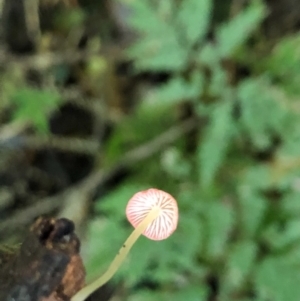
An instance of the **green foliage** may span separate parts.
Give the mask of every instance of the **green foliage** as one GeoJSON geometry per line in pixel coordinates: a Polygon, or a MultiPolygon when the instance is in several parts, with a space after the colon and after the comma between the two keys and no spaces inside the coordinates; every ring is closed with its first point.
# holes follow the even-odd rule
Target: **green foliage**
{"type": "Polygon", "coordinates": [[[289,300],[294,301],[299,300],[300,296],[300,292],[299,281],[300,280],[299,267],[294,265],[298,263],[293,260],[293,257],[285,256],[280,257],[270,257],[264,260],[257,268],[255,275],[255,280],[259,296],[264,299],[270,299],[278,301],[289,300]]]}
{"type": "Polygon", "coordinates": [[[232,128],[232,116],[233,104],[231,101],[227,101],[216,106],[213,110],[211,114],[211,119],[207,129],[206,135],[203,140],[200,141],[199,152],[200,179],[202,184],[206,186],[211,183],[226,154],[226,151],[231,139],[233,131],[232,128]]]}
{"type": "Polygon", "coordinates": [[[152,101],[150,98],[149,101],[144,103],[136,108],[134,116],[130,116],[125,118],[122,123],[122,127],[116,128],[114,134],[106,146],[106,154],[107,152],[106,164],[110,164],[115,161],[116,157],[121,157],[124,152],[130,150],[134,145],[138,145],[153,138],[160,133],[161,133],[162,129],[166,128],[172,125],[176,116],[176,112],[170,112],[171,106],[167,103],[152,101]],[[150,127],[152,131],[148,131],[150,127]]]}
{"type": "MultiPolygon", "coordinates": [[[[87,282],[92,280],[104,272],[108,267],[108,263],[112,261],[115,255],[124,241],[124,237],[127,237],[129,233],[120,227],[120,225],[113,220],[106,220],[108,219],[96,219],[91,222],[88,229],[89,233],[89,247],[85,255],[90,259],[86,262],[85,266],[88,271],[87,282]],[[104,238],[108,240],[110,242],[104,242],[104,238]]],[[[121,275],[119,274],[114,278],[117,279],[121,275]]]]}
{"type": "Polygon", "coordinates": [[[22,88],[14,92],[11,97],[11,101],[15,108],[13,116],[13,119],[27,122],[31,122],[36,128],[39,132],[46,133],[48,130],[48,125],[47,114],[52,110],[56,108],[60,100],[59,96],[56,93],[48,91],[44,91],[31,88],[22,88]]]}
{"type": "Polygon", "coordinates": [[[207,226],[205,230],[207,243],[205,252],[207,257],[211,260],[216,258],[222,256],[226,249],[227,244],[233,224],[234,220],[234,216],[231,208],[219,202],[214,202],[208,205],[205,209],[206,225],[207,226]]]}
{"type": "Polygon", "coordinates": [[[226,276],[226,280],[231,287],[237,288],[243,285],[244,282],[251,271],[252,267],[255,262],[256,257],[257,253],[257,246],[253,241],[249,240],[244,240],[246,241],[241,240],[234,245],[233,246],[228,256],[226,276]]]}
{"type": "Polygon", "coordinates": [[[273,135],[282,135],[286,129],[286,124],[287,118],[290,118],[288,110],[286,106],[285,100],[281,98],[280,92],[270,85],[267,81],[256,79],[242,82],[238,88],[238,95],[242,111],[241,116],[241,121],[242,125],[248,133],[255,145],[259,148],[265,148],[269,146],[273,135]]]}
{"type": "Polygon", "coordinates": [[[252,5],[251,5],[227,23],[221,26],[217,31],[216,37],[217,35],[218,52],[221,57],[227,57],[231,55],[237,48],[242,46],[248,38],[251,33],[255,30],[263,19],[265,15],[265,11],[264,7],[260,1],[252,1],[252,5]]]}
{"type": "Polygon", "coordinates": [[[160,87],[154,90],[152,94],[145,99],[152,107],[167,107],[169,108],[175,105],[176,103],[179,104],[183,102],[193,100],[197,98],[203,86],[203,78],[200,73],[196,73],[192,75],[191,81],[186,80],[181,77],[175,77],[160,87]]]}
{"type": "Polygon", "coordinates": [[[184,109],[197,119],[199,125],[193,133],[185,135],[158,154],[130,169],[126,181],[121,181],[115,190],[96,202],[96,216],[88,234],[88,270],[91,275],[99,274],[113,257],[130,231],[124,215],[127,200],[138,190],[150,187],[157,187],[170,192],[178,201],[180,212],[180,220],[177,231],[166,241],[154,242],[141,237],[116,278],[123,281],[126,299],[136,301],[159,300],[181,300],[282,301],[299,299],[300,209],[300,193],[299,186],[300,166],[299,65],[299,34],[280,40],[269,53],[269,45],[260,27],[267,11],[261,1],[253,1],[233,17],[221,22],[212,19],[213,1],[191,0],[163,1],[135,0],[126,2],[131,13],[129,23],[139,36],[126,52],[133,64],[136,72],[168,73],[168,79],[162,83],[148,89],[133,114],[120,124],[106,144],[105,161],[111,163],[118,159],[125,152],[157,136],[182,119],[184,109]],[[248,57],[249,53],[255,58],[255,62],[248,57]]]}
{"type": "MultiPolygon", "coordinates": [[[[177,231],[173,234],[174,240],[173,242],[164,241],[160,242],[156,242],[141,238],[131,252],[128,263],[123,266],[118,276],[126,275],[127,285],[133,285],[141,279],[147,277],[153,281],[157,281],[161,283],[166,283],[174,281],[179,270],[182,274],[186,269],[194,269],[194,274],[201,276],[203,267],[194,268],[195,266],[197,254],[203,240],[202,231],[197,231],[204,227],[203,223],[199,222],[197,218],[197,213],[190,209],[181,212],[181,217],[182,221],[177,231]],[[181,252],[189,256],[180,257],[181,252]],[[194,237],[188,234],[195,231],[194,237]],[[154,263],[154,266],[150,267],[149,263],[154,263]]],[[[112,217],[112,220],[104,219],[99,219],[92,224],[89,241],[93,244],[88,247],[92,251],[88,255],[90,259],[88,266],[90,277],[100,273],[106,267],[108,262],[112,260],[114,255],[125,240],[126,236],[125,233],[129,234],[130,226],[122,227],[122,231],[118,230],[118,221],[120,226],[124,221],[124,212],[128,199],[137,191],[147,188],[141,185],[126,183],[118,189],[107,196],[98,203],[96,209],[112,217]],[[98,237],[109,237],[117,230],[119,235],[115,235],[109,240],[109,244],[100,244],[96,242],[98,237]],[[95,253],[95,247],[92,246],[97,243],[97,250],[95,253]]],[[[183,194],[182,197],[183,201],[188,197],[183,194]]]]}
{"type": "MultiPolygon", "coordinates": [[[[260,227],[264,217],[267,206],[267,200],[259,193],[249,187],[247,183],[241,185],[238,192],[239,212],[240,224],[241,228],[238,230],[243,231],[243,235],[247,237],[253,237],[256,233],[260,227]]],[[[256,178],[259,180],[261,178],[256,178]]]]}
{"type": "Polygon", "coordinates": [[[77,9],[74,9],[70,10],[65,10],[60,13],[56,18],[55,22],[58,28],[65,30],[67,33],[70,29],[79,28],[79,27],[85,20],[86,15],[85,17],[83,10],[77,9]]]}
{"type": "Polygon", "coordinates": [[[178,14],[177,18],[178,22],[178,25],[184,33],[186,42],[188,47],[192,46],[197,42],[202,41],[206,34],[209,27],[211,17],[212,5],[212,0],[188,0],[186,1],[182,1],[180,6],[178,10],[178,14]]]}
{"type": "Polygon", "coordinates": [[[135,13],[133,15],[130,19],[130,25],[140,32],[142,36],[128,51],[127,53],[130,58],[134,58],[136,66],[139,70],[161,70],[178,71],[184,69],[187,56],[186,49],[180,43],[178,39],[177,33],[173,26],[171,18],[172,12],[165,12],[162,14],[157,13],[150,0],[145,1],[133,1],[130,6],[135,13]]]}
{"type": "Polygon", "coordinates": [[[203,286],[198,284],[196,285],[191,285],[187,287],[180,289],[180,291],[176,292],[167,292],[153,293],[152,291],[146,290],[142,291],[137,294],[135,294],[128,299],[130,301],[151,301],[154,299],[164,301],[170,300],[170,299],[175,301],[188,300],[194,300],[203,301],[207,300],[208,292],[206,288],[203,286]]]}
{"type": "Polygon", "coordinates": [[[89,255],[89,270],[95,274],[99,266],[103,269],[107,261],[122,243],[122,235],[130,231],[130,226],[124,223],[126,202],[135,191],[149,187],[158,187],[168,191],[177,198],[180,210],[180,221],[177,231],[167,241],[155,242],[142,238],[137,243],[116,279],[123,279],[126,287],[142,287],[131,292],[131,300],[208,300],[213,293],[215,299],[244,301],[249,300],[296,300],[299,296],[297,283],[300,273],[292,264],[297,256],[290,255],[299,246],[299,194],[296,182],[300,143],[298,110],[294,99],[290,98],[290,91],[298,92],[289,79],[299,75],[294,55],[292,60],[293,47],[287,42],[277,45],[271,56],[260,58],[261,67],[249,65],[248,76],[237,77],[224,62],[233,67],[241,63],[248,66],[244,56],[256,50],[251,45],[262,42],[254,37],[267,11],[261,1],[253,1],[234,17],[212,29],[212,1],[183,0],[179,1],[129,1],[131,13],[129,23],[140,36],[126,52],[135,67],[135,72],[168,72],[169,76],[162,84],[152,87],[131,116],[118,128],[107,144],[109,162],[121,157],[123,152],[156,136],[176,121],[182,108],[187,107],[201,124],[193,138],[184,137],[157,155],[145,161],[134,169],[129,181],[122,182],[113,192],[97,202],[96,209],[100,213],[94,223],[104,225],[101,236],[109,239],[109,245],[95,242],[100,233],[91,229],[89,235],[89,249],[97,248],[97,253],[89,255]],[[159,289],[149,290],[141,284],[145,281],[159,285],[159,289]],[[215,290],[207,279],[213,279],[220,285],[215,290]],[[213,41],[208,38],[208,32],[213,32],[213,41]],[[291,261],[283,261],[287,253],[291,261]],[[285,68],[285,61],[291,68],[285,68]]]}
{"type": "Polygon", "coordinates": [[[267,60],[267,65],[269,73],[277,79],[287,92],[296,95],[300,93],[299,86],[300,56],[299,47],[300,43],[300,39],[299,35],[295,35],[287,38],[282,39],[276,46],[273,51],[272,55],[267,60]]]}

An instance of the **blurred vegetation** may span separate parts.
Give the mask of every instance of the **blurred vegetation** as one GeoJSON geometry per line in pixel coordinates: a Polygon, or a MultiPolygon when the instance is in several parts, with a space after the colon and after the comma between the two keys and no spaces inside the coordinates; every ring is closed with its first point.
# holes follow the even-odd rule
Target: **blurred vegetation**
{"type": "MultiPolygon", "coordinates": [[[[3,242],[20,240],[22,228],[40,214],[63,215],[75,221],[82,240],[82,251],[90,280],[104,271],[132,229],[126,221],[125,208],[128,199],[138,190],[155,187],[168,191],[179,201],[180,219],[177,231],[167,240],[158,243],[141,238],[111,284],[112,300],[146,301],[150,300],[223,301],[298,301],[300,297],[300,91],[300,54],[299,17],[292,12],[300,10],[298,1],[261,1],[181,0],[47,1],[28,1],[32,6],[22,9],[26,31],[23,37],[7,35],[7,26],[3,26],[3,46],[0,50],[0,237],[3,242]],[[34,19],[34,3],[41,6],[34,19]]],[[[2,19],[3,25],[11,23],[12,1],[4,1],[2,19]]],[[[109,300],[103,294],[98,300],[109,300]]]]}

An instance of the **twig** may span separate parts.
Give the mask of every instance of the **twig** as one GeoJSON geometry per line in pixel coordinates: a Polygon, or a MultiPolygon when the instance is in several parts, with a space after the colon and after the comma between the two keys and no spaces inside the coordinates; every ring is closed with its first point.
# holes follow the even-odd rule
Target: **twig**
{"type": "Polygon", "coordinates": [[[94,139],[87,139],[73,138],[54,136],[55,135],[47,136],[21,135],[10,135],[15,133],[13,132],[0,136],[0,149],[20,148],[23,149],[25,148],[30,149],[53,149],[65,152],[94,155],[99,148],[99,142],[94,139]]]}
{"type": "Polygon", "coordinates": [[[196,128],[198,124],[198,120],[194,118],[191,118],[178,125],[174,126],[154,139],[128,152],[118,161],[114,165],[107,169],[103,169],[93,172],[85,179],[81,183],[73,185],[59,194],[51,197],[47,197],[33,205],[17,212],[12,216],[3,220],[0,224],[0,231],[3,232],[8,230],[17,228],[29,222],[37,216],[45,214],[58,209],[70,201],[75,202],[80,201],[93,194],[97,187],[105,182],[125,167],[129,167],[142,161],[152,156],[157,153],[168,145],[174,142],[187,133],[196,128]]]}
{"type": "Polygon", "coordinates": [[[39,10],[39,0],[27,0],[22,3],[24,3],[25,17],[26,27],[28,36],[36,43],[39,42],[41,35],[40,27],[39,10]]]}
{"type": "MultiPolygon", "coordinates": [[[[4,150],[10,148],[25,148],[38,149],[49,148],[74,153],[90,154],[94,155],[99,148],[98,136],[94,138],[86,139],[61,137],[50,134],[46,136],[25,135],[25,131],[30,127],[30,122],[15,121],[10,123],[0,126],[0,149],[4,150]]],[[[72,90],[67,92],[62,93],[66,103],[71,103],[90,112],[95,115],[96,115],[97,119],[101,119],[101,125],[103,128],[104,121],[108,119],[110,115],[104,107],[100,105],[102,103],[97,99],[89,100],[91,101],[84,100],[82,95],[79,96],[79,90],[72,90]],[[75,97],[71,101],[69,97],[75,97]]]]}
{"type": "Polygon", "coordinates": [[[118,46],[113,46],[109,45],[100,49],[94,50],[75,50],[58,51],[38,53],[30,55],[14,55],[4,49],[0,49],[0,66],[12,65],[13,64],[18,66],[18,68],[28,69],[29,68],[43,70],[47,69],[56,65],[65,64],[73,64],[80,61],[85,60],[91,57],[96,56],[101,56],[113,58],[118,57],[118,59],[122,59],[124,55],[123,54],[122,49],[118,46]]]}
{"type": "Polygon", "coordinates": [[[1,145],[2,143],[3,145],[6,141],[10,140],[24,132],[28,126],[28,123],[19,121],[16,121],[0,127],[0,149],[2,148],[1,145]]]}
{"type": "Polygon", "coordinates": [[[70,138],[54,136],[46,136],[45,137],[39,136],[26,136],[20,137],[21,143],[21,147],[29,148],[34,149],[53,149],[65,152],[85,154],[89,154],[94,155],[99,148],[99,144],[97,140],[91,139],[70,138]]]}
{"type": "Polygon", "coordinates": [[[106,171],[101,170],[93,173],[82,182],[79,187],[80,190],[88,192],[93,191],[102,183],[106,181],[112,177],[122,169],[138,163],[152,156],[168,145],[172,143],[188,132],[195,128],[199,122],[194,118],[192,118],[185,121],[179,125],[174,126],[165,132],[161,134],[152,140],[128,152],[114,165],[106,171]]]}
{"type": "Polygon", "coordinates": [[[43,70],[56,65],[65,64],[71,64],[87,58],[94,55],[100,55],[99,51],[95,52],[83,51],[67,51],[63,52],[59,51],[55,52],[41,53],[32,55],[20,56],[13,55],[3,50],[0,53],[0,65],[4,66],[8,64],[14,64],[21,68],[25,69],[32,68],[36,69],[43,70]]]}

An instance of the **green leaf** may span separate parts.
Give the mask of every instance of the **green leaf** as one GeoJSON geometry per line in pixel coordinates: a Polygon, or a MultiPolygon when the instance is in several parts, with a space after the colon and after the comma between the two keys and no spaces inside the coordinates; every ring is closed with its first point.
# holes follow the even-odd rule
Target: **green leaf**
{"type": "Polygon", "coordinates": [[[161,301],[168,300],[169,296],[169,294],[162,291],[158,291],[152,290],[143,289],[141,290],[140,290],[133,292],[131,296],[129,296],[128,301],[153,301],[153,299],[158,300],[163,300],[161,301]]]}
{"type": "Polygon", "coordinates": [[[61,30],[69,31],[72,29],[79,28],[77,27],[82,26],[86,18],[86,16],[83,10],[78,8],[76,8],[65,10],[58,12],[57,16],[55,16],[55,25],[61,30]]]}
{"type": "Polygon", "coordinates": [[[267,165],[261,164],[256,164],[255,166],[253,163],[251,167],[250,165],[240,179],[244,186],[243,187],[249,189],[243,192],[247,195],[248,195],[250,191],[251,193],[255,192],[255,193],[261,190],[266,190],[272,187],[273,181],[272,169],[267,165]]]}
{"type": "Polygon", "coordinates": [[[212,67],[211,72],[212,70],[211,80],[209,88],[209,92],[212,97],[221,97],[228,86],[228,76],[225,70],[218,64],[213,66],[212,67]]]}
{"type": "MultiPolygon", "coordinates": [[[[195,273],[197,269],[195,265],[199,251],[203,246],[204,237],[205,229],[203,224],[200,220],[196,212],[190,207],[188,211],[181,210],[181,218],[180,223],[177,230],[172,236],[173,244],[172,242],[172,247],[176,249],[178,257],[174,259],[174,264],[184,271],[185,270],[190,270],[191,273],[195,273]],[[189,234],[193,233],[193,235],[189,234]]],[[[181,200],[179,198],[179,203],[181,200]]]]}
{"type": "Polygon", "coordinates": [[[139,71],[149,70],[156,71],[174,71],[172,72],[180,71],[184,68],[186,64],[187,56],[186,50],[181,47],[176,39],[173,31],[166,33],[164,38],[155,37],[147,36],[142,38],[127,50],[126,53],[130,59],[134,59],[135,68],[139,71]]]}
{"type": "Polygon", "coordinates": [[[104,212],[110,216],[114,218],[115,221],[120,221],[124,220],[125,216],[125,211],[127,203],[132,196],[139,191],[146,189],[147,187],[143,185],[136,183],[125,183],[107,195],[96,201],[95,210],[98,212],[104,212]]]}
{"type": "Polygon", "coordinates": [[[196,72],[190,81],[186,81],[180,77],[175,77],[165,84],[156,89],[148,96],[144,102],[148,102],[151,106],[163,106],[163,105],[167,106],[176,105],[186,101],[190,101],[196,99],[201,94],[203,87],[203,78],[201,74],[196,72]]]}
{"type": "MultiPolygon", "coordinates": [[[[102,218],[98,218],[91,221],[87,230],[87,238],[85,243],[82,247],[82,251],[86,256],[85,265],[86,271],[87,269],[88,281],[89,281],[99,276],[104,273],[124,242],[129,233],[128,229],[122,227],[115,221],[102,218]]],[[[117,275],[113,278],[119,277],[121,273],[117,273],[117,275]]]]}
{"type": "Polygon", "coordinates": [[[161,165],[163,169],[169,176],[177,179],[181,179],[183,180],[188,178],[191,174],[192,166],[191,167],[191,162],[185,157],[183,155],[178,148],[172,147],[171,147],[164,151],[161,157],[161,165]]]}
{"type": "Polygon", "coordinates": [[[299,49],[300,41],[300,35],[298,34],[296,35],[287,37],[287,38],[280,39],[273,51],[267,62],[268,72],[274,76],[276,80],[281,82],[287,91],[297,96],[300,92],[299,84],[300,78],[300,53],[299,49]]]}
{"type": "Polygon", "coordinates": [[[140,32],[140,37],[132,46],[127,49],[126,53],[129,58],[134,60],[134,64],[137,70],[151,70],[156,71],[161,70],[174,71],[178,71],[184,68],[187,57],[187,50],[183,47],[179,43],[176,29],[164,15],[160,15],[148,1],[130,1],[131,16],[129,20],[130,25],[137,31],[140,32]]]}
{"type": "Polygon", "coordinates": [[[245,183],[240,186],[238,190],[238,201],[240,205],[240,220],[241,222],[240,229],[245,237],[253,237],[260,226],[263,220],[267,207],[267,200],[260,194],[252,189],[246,181],[245,183]]]}
{"type": "Polygon", "coordinates": [[[203,186],[207,186],[211,184],[213,180],[218,169],[222,163],[226,155],[227,148],[230,142],[232,136],[233,130],[232,110],[233,104],[231,101],[225,101],[217,105],[214,109],[212,113],[210,122],[206,131],[204,139],[200,142],[199,149],[199,159],[198,164],[200,171],[200,181],[203,186]]]}
{"type": "Polygon", "coordinates": [[[164,18],[160,18],[159,14],[151,4],[149,0],[142,1],[138,1],[134,0],[126,3],[131,13],[127,20],[129,25],[137,31],[141,33],[154,35],[156,34],[161,35],[162,31],[167,30],[166,25],[164,18]]]}
{"type": "Polygon", "coordinates": [[[210,67],[220,68],[219,63],[219,59],[220,59],[217,47],[211,43],[206,43],[202,48],[199,53],[198,58],[199,63],[202,65],[206,65],[210,67]]]}
{"type": "Polygon", "coordinates": [[[262,149],[267,147],[270,145],[272,136],[276,133],[281,134],[285,133],[285,126],[289,116],[287,108],[278,91],[269,85],[268,81],[261,79],[250,79],[242,82],[239,86],[237,92],[241,107],[241,122],[242,124],[248,132],[255,146],[262,149]]]}
{"type": "Polygon", "coordinates": [[[224,253],[228,240],[230,232],[234,223],[234,216],[233,211],[231,207],[219,202],[212,202],[207,205],[205,212],[205,215],[207,228],[205,232],[207,242],[206,251],[206,256],[210,258],[210,259],[219,257],[224,253]]]}
{"type": "Polygon", "coordinates": [[[286,216],[299,216],[300,214],[300,193],[296,188],[295,191],[290,192],[285,194],[285,195],[280,203],[280,211],[286,216]]]}
{"type": "Polygon", "coordinates": [[[58,106],[60,99],[56,93],[48,91],[43,91],[31,88],[22,88],[17,90],[12,96],[12,102],[16,105],[13,117],[16,120],[20,120],[30,122],[42,133],[48,133],[48,121],[47,114],[58,106]]]}
{"type": "Polygon", "coordinates": [[[223,57],[227,57],[232,55],[238,48],[244,44],[246,40],[250,37],[251,33],[255,30],[265,17],[265,9],[260,1],[253,1],[251,5],[244,10],[227,23],[226,23],[219,28],[217,32],[217,41],[219,49],[219,54],[223,57]]]}
{"type": "Polygon", "coordinates": [[[197,42],[202,40],[207,33],[210,20],[211,20],[212,6],[212,0],[186,0],[181,2],[181,4],[178,10],[178,21],[180,28],[183,28],[187,42],[188,42],[187,47],[191,47],[197,42]]]}
{"type": "Polygon", "coordinates": [[[226,275],[226,282],[230,282],[230,287],[239,287],[246,279],[250,272],[255,260],[257,249],[256,244],[251,241],[241,241],[234,245],[229,254],[229,257],[227,262],[227,266],[228,272],[226,275]]]}
{"type": "Polygon", "coordinates": [[[166,103],[162,102],[156,102],[155,99],[152,103],[152,98],[147,98],[137,106],[135,112],[122,120],[121,125],[123,126],[118,126],[109,138],[105,146],[105,162],[102,164],[109,165],[120,159],[125,152],[136,146],[146,142],[160,134],[168,128],[172,126],[176,117],[176,110],[171,109],[173,104],[166,101],[166,103]]]}
{"type": "Polygon", "coordinates": [[[171,297],[165,300],[181,301],[185,300],[187,301],[191,301],[195,300],[200,301],[204,301],[208,300],[209,292],[209,291],[208,287],[204,284],[200,283],[196,285],[191,285],[174,292],[174,293],[169,296],[171,297]]]}
{"type": "Polygon", "coordinates": [[[264,231],[263,236],[270,246],[274,248],[279,249],[285,248],[292,244],[297,243],[300,239],[300,222],[297,217],[297,219],[293,219],[289,220],[285,223],[284,228],[282,226],[280,222],[275,222],[277,223],[273,224],[264,231]]]}
{"type": "Polygon", "coordinates": [[[166,20],[172,20],[177,4],[175,1],[171,0],[166,0],[164,1],[156,1],[157,10],[159,15],[166,20]]]}
{"type": "MultiPolygon", "coordinates": [[[[149,267],[151,264],[160,265],[159,268],[164,275],[160,275],[159,282],[167,281],[173,278],[171,274],[167,275],[165,273],[165,268],[164,264],[166,260],[173,259],[174,255],[173,249],[169,257],[170,258],[166,258],[164,251],[161,254],[161,242],[152,241],[142,236],[135,244],[128,257],[128,262],[119,273],[126,279],[126,284],[129,286],[133,286],[140,281],[143,277],[150,279],[155,279],[155,273],[157,268],[151,269],[151,274],[149,267]]],[[[164,241],[162,245],[167,245],[167,251],[169,251],[168,245],[168,241],[164,241]]]]}
{"type": "Polygon", "coordinates": [[[162,289],[158,291],[152,290],[146,290],[144,289],[136,292],[131,296],[129,297],[128,301],[154,301],[152,300],[167,301],[171,300],[174,301],[180,301],[184,300],[189,301],[206,301],[209,295],[209,291],[207,287],[203,284],[200,283],[196,285],[191,284],[179,289],[173,289],[172,292],[165,291],[162,289]]]}
{"type": "Polygon", "coordinates": [[[281,301],[298,301],[300,298],[300,271],[299,266],[295,266],[295,263],[289,262],[289,258],[285,257],[271,257],[263,261],[258,267],[254,278],[258,295],[266,300],[281,301]]]}

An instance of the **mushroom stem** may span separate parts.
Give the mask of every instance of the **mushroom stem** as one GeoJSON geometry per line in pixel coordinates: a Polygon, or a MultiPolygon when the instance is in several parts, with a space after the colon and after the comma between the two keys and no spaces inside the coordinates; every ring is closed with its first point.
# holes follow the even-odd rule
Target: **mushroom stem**
{"type": "Polygon", "coordinates": [[[160,207],[153,207],[142,222],[138,225],[125,242],[122,246],[107,270],[102,276],[94,281],[83,288],[72,297],[70,301],[83,301],[97,289],[99,288],[109,281],[119,268],[122,263],[126,257],[132,247],[139,237],[147,228],[158,216],[160,211],[160,207]]]}

